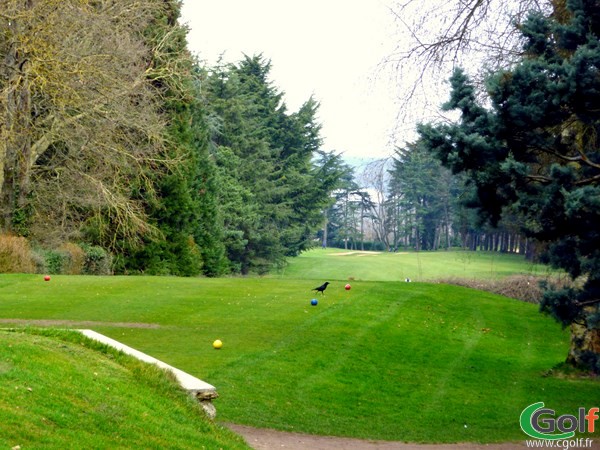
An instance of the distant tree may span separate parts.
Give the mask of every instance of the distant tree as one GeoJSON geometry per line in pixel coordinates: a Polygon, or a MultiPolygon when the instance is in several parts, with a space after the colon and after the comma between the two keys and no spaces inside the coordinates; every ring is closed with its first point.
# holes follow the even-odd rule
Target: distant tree
{"type": "Polygon", "coordinates": [[[337,169],[339,176],[331,195],[332,199],[332,203],[326,212],[327,220],[327,233],[329,241],[335,246],[344,248],[355,247],[360,238],[360,230],[362,221],[366,215],[364,205],[361,208],[361,204],[367,196],[361,189],[355,179],[354,168],[346,164],[338,155],[337,162],[337,169]]]}
{"type": "Polygon", "coordinates": [[[368,207],[368,216],[377,241],[381,242],[386,250],[389,250],[391,246],[392,231],[393,227],[390,215],[390,211],[386,204],[386,199],[389,182],[389,176],[388,169],[390,162],[389,158],[384,158],[372,162],[367,165],[360,174],[358,178],[362,189],[368,189],[373,193],[367,197],[363,196],[361,202],[368,207]]]}
{"type": "Polygon", "coordinates": [[[331,222],[336,209],[337,193],[345,187],[347,183],[352,183],[352,178],[353,170],[349,165],[345,163],[341,154],[319,150],[317,158],[314,163],[317,169],[316,178],[321,187],[321,191],[328,194],[321,212],[323,219],[322,231],[318,233],[322,247],[328,247],[330,240],[335,241],[338,235],[334,232],[331,222]]]}
{"type": "Polygon", "coordinates": [[[465,172],[475,187],[480,215],[495,225],[508,210],[521,214],[524,232],[545,244],[544,261],[564,270],[574,278],[582,277],[583,287],[546,291],[541,309],[571,329],[571,347],[566,362],[600,373],[600,234],[597,230],[600,222],[600,157],[598,142],[600,131],[600,9],[595,1],[568,0],[566,8],[549,17],[534,13],[520,26],[525,42],[522,60],[510,70],[498,72],[487,80],[491,108],[482,107],[476,100],[475,88],[462,71],[456,70],[451,79],[452,92],[450,101],[443,107],[447,110],[457,109],[462,114],[459,123],[419,126],[419,132],[426,146],[437,151],[443,163],[456,172],[465,172]]]}
{"type": "Polygon", "coordinates": [[[330,241],[334,241],[336,246],[346,249],[351,248],[355,248],[360,232],[360,198],[356,194],[359,190],[358,185],[352,180],[350,184],[340,186],[333,194],[335,201],[328,213],[328,224],[330,241]]]}
{"type": "Polygon", "coordinates": [[[419,141],[397,149],[390,172],[390,195],[397,200],[396,206],[402,211],[401,215],[407,225],[405,232],[414,237],[414,241],[416,250],[433,250],[438,248],[440,239],[443,233],[446,248],[450,246],[451,215],[455,205],[452,196],[456,193],[452,191],[456,181],[452,177],[449,170],[441,166],[440,161],[419,141]]]}

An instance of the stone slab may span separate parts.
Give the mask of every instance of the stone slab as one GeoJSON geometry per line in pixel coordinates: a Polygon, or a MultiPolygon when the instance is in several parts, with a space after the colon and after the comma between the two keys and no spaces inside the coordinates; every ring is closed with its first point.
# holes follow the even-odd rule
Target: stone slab
{"type": "Polygon", "coordinates": [[[167,364],[151,356],[139,351],[113,339],[89,329],[77,330],[89,338],[107,345],[147,363],[153,364],[174,374],[181,387],[200,401],[205,410],[209,415],[214,417],[214,405],[203,404],[219,396],[214,386],[183,371],[167,364]]]}

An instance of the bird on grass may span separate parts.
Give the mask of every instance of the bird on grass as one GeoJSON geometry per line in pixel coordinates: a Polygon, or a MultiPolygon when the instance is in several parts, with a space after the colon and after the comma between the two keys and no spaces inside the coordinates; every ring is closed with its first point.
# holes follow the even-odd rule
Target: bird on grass
{"type": "Polygon", "coordinates": [[[311,290],[315,291],[320,292],[324,295],[324,292],[327,287],[330,283],[329,282],[325,282],[324,284],[320,286],[313,289],[311,290]]]}

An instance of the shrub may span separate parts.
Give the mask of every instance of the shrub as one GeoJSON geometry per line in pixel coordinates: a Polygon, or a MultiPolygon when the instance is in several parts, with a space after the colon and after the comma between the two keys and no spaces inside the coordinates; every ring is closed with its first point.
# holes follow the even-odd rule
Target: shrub
{"type": "Polygon", "coordinates": [[[103,248],[98,246],[82,245],[82,248],[85,254],[85,258],[82,273],[90,275],[110,275],[112,272],[112,255],[103,248]]]}
{"type": "Polygon", "coordinates": [[[79,246],[75,244],[71,243],[64,243],[60,248],[60,252],[66,256],[62,269],[61,273],[71,275],[78,275],[83,273],[85,263],[86,259],[86,255],[83,249],[79,246]]]}
{"type": "Polygon", "coordinates": [[[68,263],[67,261],[68,255],[64,253],[57,250],[43,250],[42,255],[45,263],[44,266],[45,266],[43,271],[54,274],[63,274],[63,269],[68,263]]]}
{"type": "Polygon", "coordinates": [[[35,268],[34,272],[39,274],[43,273],[47,273],[47,266],[44,254],[45,253],[41,250],[33,248],[31,252],[32,256],[32,261],[35,268]]]}
{"type": "Polygon", "coordinates": [[[568,279],[557,277],[551,278],[526,275],[514,275],[505,278],[493,280],[454,278],[438,280],[438,282],[443,283],[467,287],[497,294],[531,303],[539,304],[543,295],[543,290],[540,285],[540,282],[544,281],[550,285],[557,287],[561,287],[571,283],[568,279]]]}
{"type": "Polygon", "coordinates": [[[111,266],[112,258],[105,250],[99,247],[85,246],[85,250],[81,246],[71,243],[64,243],[57,249],[43,249],[39,248],[32,252],[32,263],[35,267],[35,273],[44,273],[74,275],[87,274],[97,274],[102,275],[111,273],[111,266]]]}
{"type": "Polygon", "coordinates": [[[35,269],[35,265],[28,241],[24,237],[20,237],[8,235],[0,235],[0,273],[33,273],[35,269]]]}

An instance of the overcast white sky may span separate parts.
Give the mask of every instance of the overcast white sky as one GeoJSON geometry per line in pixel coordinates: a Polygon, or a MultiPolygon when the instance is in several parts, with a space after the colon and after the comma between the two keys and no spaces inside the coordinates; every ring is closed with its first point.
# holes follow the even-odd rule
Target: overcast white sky
{"type": "MultiPolygon", "coordinates": [[[[197,0],[183,0],[182,20],[190,29],[188,36],[190,50],[211,66],[222,53],[226,62],[236,62],[242,59],[244,53],[251,56],[260,53],[272,62],[271,81],[284,94],[289,111],[295,111],[312,95],[320,102],[319,119],[323,126],[324,150],[343,152],[346,157],[385,157],[393,152],[390,136],[395,124],[397,110],[394,101],[397,96],[396,89],[386,76],[377,76],[377,67],[393,48],[394,19],[382,0],[221,0],[209,2],[197,0]]],[[[399,142],[404,143],[403,136],[395,136],[399,142]]]]}

